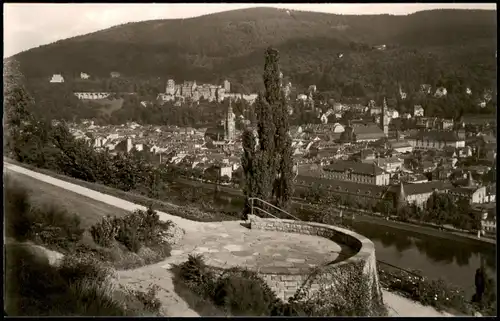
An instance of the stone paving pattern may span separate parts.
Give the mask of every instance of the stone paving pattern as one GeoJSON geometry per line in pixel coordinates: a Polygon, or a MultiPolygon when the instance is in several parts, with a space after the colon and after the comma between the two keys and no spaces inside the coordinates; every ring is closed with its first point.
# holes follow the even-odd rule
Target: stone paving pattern
{"type": "MultiPolygon", "coordinates": [[[[221,236],[220,240],[235,240],[244,239],[245,234],[248,230],[237,222],[205,223],[196,222],[158,211],[161,220],[171,220],[186,231],[184,240],[173,247],[172,256],[162,262],[133,270],[119,271],[117,277],[120,283],[144,289],[151,284],[157,284],[160,288],[157,296],[162,303],[163,315],[181,317],[212,316],[224,316],[222,312],[213,307],[207,307],[208,302],[204,302],[204,309],[199,308],[195,311],[192,302],[186,302],[185,296],[181,298],[174,287],[173,280],[173,275],[169,268],[173,265],[184,262],[190,253],[198,251],[202,252],[208,247],[210,253],[210,248],[201,242],[199,238],[216,231],[222,235],[229,234],[227,238],[221,236]]],[[[11,170],[76,193],[128,211],[133,211],[137,209],[146,210],[144,206],[139,205],[74,184],[67,182],[15,165],[4,162],[4,171],[11,170]]],[[[390,316],[398,317],[405,316],[431,316],[439,317],[451,315],[440,313],[430,307],[425,307],[420,304],[383,290],[384,296],[384,302],[389,306],[390,316]]],[[[220,247],[230,245],[234,242],[223,242],[220,247]]],[[[297,239],[303,239],[301,234],[297,239]]],[[[235,249],[230,247],[228,251],[235,249]]],[[[302,258],[310,257],[307,255],[302,258]]]]}
{"type": "Polygon", "coordinates": [[[348,251],[348,248],[323,238],[315,236],[300,236],[296,234],[279,232],[250,230],[243,227],[236,221],[233,226],[227,221],[224,225],[216,224],[208,228],[208,232],[185,236],[183,242],[183,251],[195,254],[203,254],[208,265],[216,267],[226,268],[238,266],[256,270],[264,268],[277,268],[281,267],[288,268],[294,267],[308,269],[318,265],[322,265],[335,260],[341,252],[348,251]]]}

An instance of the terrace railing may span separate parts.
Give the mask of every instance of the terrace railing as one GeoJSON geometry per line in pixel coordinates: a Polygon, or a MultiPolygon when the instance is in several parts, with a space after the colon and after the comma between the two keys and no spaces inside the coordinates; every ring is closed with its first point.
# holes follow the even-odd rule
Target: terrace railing
{"type": "Polygon", "coordinates": [[[277,213],[284,214],[287,218],[291,218],[298,221],[302,221],[300,219],[293,215],[280,208],[261,199],[257,198],[249,198],[250,203],[251,207],[251,214],[256,216],[258,212],[263,213],[269,216],[277,219],[281,219],[282,218],[276,216],[276,215],[271,214],[268,210],[275,210],[279,212],[277,213]]]}

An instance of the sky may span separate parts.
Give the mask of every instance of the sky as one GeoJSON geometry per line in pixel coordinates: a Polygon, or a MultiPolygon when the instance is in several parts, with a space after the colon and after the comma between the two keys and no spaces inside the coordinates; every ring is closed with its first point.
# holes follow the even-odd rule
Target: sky
{"type": "Polygon", "coordinates": [[[88,4],[10,3],[4,5],[4,57],[8,57],[22,51],[64,39],[93,32],[124,23],[158,19],[172,19],[189,18],[224,11],[254,7],[261,7],[265,6],[279,8],[340,14],[388,14],[401,15],[410,14],[418,11],[444,8],[469,9],[483,9],[496,10],[496,3],[483,4],[477,3],[470,4],[458,3],[437,4],[433,3],[377,4],[373,3],[365,4],[251,4],[205,4],[163,4],[88,4]]]}

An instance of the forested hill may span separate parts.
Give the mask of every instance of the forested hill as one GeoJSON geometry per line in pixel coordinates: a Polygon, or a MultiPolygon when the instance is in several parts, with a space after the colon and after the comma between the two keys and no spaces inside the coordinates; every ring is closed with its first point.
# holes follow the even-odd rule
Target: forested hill
{"type": "Polygon", "coordinates": [[[378,87],[400,83],[409,87],[416,87],[421,83],[435,83],[451,75],[470,81],[472,87],[492,86],[496,75],[496,12],[481,10],[441,10],[425,11],[406,16],[374,15],[368,16],[338,15],[267,8],[255,8],[225,12],[188,19],[158,20],[125,24],[90,34],[60,41],[15,55],[26,78],[47,78],[58,72],[70,78],[83,72],[98,77],[107,77],[112,70],[127,76],[149,78],[154,77],[173,78],[179,81],[191,79],[203,82],[218,82],[226,78],[248,90],[255,90],[261,82],[264,49],[270,44],[280,50],[282,71],[295,84],[306,86],[313,83],[325,87],[345,87],[356,82],[367,91],[376,91],[378,87]],[[371,47],[386,44],[386,51],[375,50],[371,47]]]}

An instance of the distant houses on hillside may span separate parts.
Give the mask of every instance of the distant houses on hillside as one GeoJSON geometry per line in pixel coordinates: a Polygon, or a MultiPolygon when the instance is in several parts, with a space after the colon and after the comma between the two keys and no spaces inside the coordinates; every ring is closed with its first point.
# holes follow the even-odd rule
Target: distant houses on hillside
{"type": "Polygon", "coordinates": [[[108,98],[111,94],[112,93],[106,92],[75,92],[74,95],[79,99],[87,99],[91,100],[102,99],[108,98]]]}

